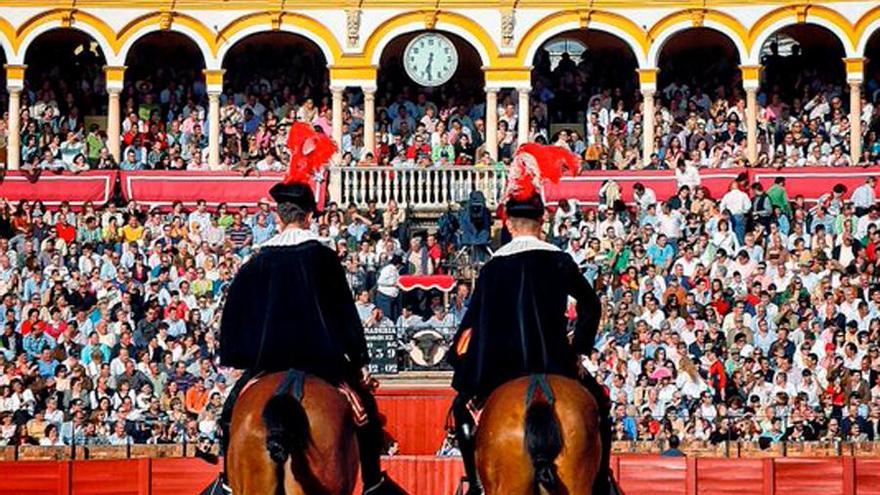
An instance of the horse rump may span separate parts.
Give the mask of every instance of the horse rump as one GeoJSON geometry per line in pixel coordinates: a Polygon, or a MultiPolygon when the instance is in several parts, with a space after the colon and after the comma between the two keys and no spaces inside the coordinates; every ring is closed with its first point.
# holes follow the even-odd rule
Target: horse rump
{"type": "Polygon", "coordinates": [[[529,405],[525,417],[525,437],[526,449],[531,459],[534,470],[535,481],[540,486],[549,491],[555,490],[559,484],[559,479],[555,462],[561,452],[563,444],[561,428],[552,405],[545,401],[536,401],[529,405]]]}
{"type": "Polygon", "coordinates": [[[302,403],[290,394],[282,394],[271,397],[266,404],[262,414],[262,418],[267,430],[266,447],[272,460],[279,464],[283,464],[289,456],[303,452],[308,446],[310,433],[308,417],[302,403]]]}

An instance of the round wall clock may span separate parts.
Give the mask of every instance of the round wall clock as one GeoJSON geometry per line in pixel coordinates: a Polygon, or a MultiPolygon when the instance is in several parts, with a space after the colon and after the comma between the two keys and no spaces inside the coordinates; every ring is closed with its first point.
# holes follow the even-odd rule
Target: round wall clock
{"type": "Polygon", "coordinates": [[[452,41],[444,35],[433,32],[428,32],[417,36],[410,41],[404,50],[404,67],[407,74],[414,82],[422,86],[431,87],[439,86],[449,81],[455,73],[458,63],[458,53],[452,41]]]}

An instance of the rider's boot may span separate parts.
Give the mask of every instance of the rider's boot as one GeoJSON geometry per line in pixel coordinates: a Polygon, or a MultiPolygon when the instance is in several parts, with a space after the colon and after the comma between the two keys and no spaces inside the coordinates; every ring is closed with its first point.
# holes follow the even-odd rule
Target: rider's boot
{"type": "Polygon", "coordinates": [[[479,477],[475,459],[476,427],[473,417],[468,409],[468,405],[470,398],[463,394],[459,394],[455,399],[452,406],[453,414],[455,422],[456,438],[464,466],[465,472],[468,482],[468,490],[464,493],[467,495],[483,495],[483,490],[479,477]]]}
{"type": "Polygon", "coordinates": [[[364,489],[364,495],[407,495],[407,492],[394,482],[381,468],[381,458],[384,441],[384,435],[376,401],[372,394],[363,386],[358,386],[353,388],[358,395],[364,408],[367,418],[365,424],[358,427],[356,431],[358,442],[361,465],[361,472],[364,489]]]}
{"type": "Polygon", "coordinates": [[[611,477],[610,466],[610,457],[612,436],[610,415],[611,403],[604,388],[598,383],[592,375],[588,374],[584,374],[580,379],[581,384],[593,395],[597,402],[599,418],[599,430],[602,448],[600,465],[593,486],[592,495],[609,495],[617,493],[617,490],[611,491],[614,483],[611,477]]]}
{"type": "Polygon", "coordinates": [[[227,494],[232,494],[228,484],[226,459],[228,450],[231,432],[231,426],[233,410],[238,397],[245,386],[253,377],[255,373],[251,371],[244,371],[232,388],[223,406],[219,420],[219,426],[221,431],[221,435],[219,440],[220,454],[223,458],[223,471],[219,474],[218,478],[212,485],[215,490],[208,492],[212,495],[227,494]]]}

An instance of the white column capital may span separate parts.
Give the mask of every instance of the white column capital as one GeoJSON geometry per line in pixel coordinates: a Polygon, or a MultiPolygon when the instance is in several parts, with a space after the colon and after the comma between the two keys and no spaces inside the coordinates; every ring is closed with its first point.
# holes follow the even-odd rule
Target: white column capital
{"type": "Polygon", "coordinates": [[[8,92],[18,94],[23,90],[24,85],[22,80],[8,80],[7,83],[7,88],[8,92]]]}
{"type": "Polygon", "coordinates": [[[489,86],[487,85],[484,89],[487,94],[491,93],[496,94],[503,88],[498,86],[489,86]]]}
{"type": "Polygon", "coordinates": [[[342,95],[346,88],[345,86],[330,86],[330,89],[331,93],[334,97],[337,95],[342,95]]]}
{"type": "Polygon", "coordinates": [[[643,96],[653,98],[656,92],[656,85],[652,83],[650,84],[642,84],[640,91],[643,96]]]}
{"type": "Polygon", "coordinates": [[[377,86],[363,86],[361,88],[365,96],[367,96],[374,97],[377,90],[377,86]]]}

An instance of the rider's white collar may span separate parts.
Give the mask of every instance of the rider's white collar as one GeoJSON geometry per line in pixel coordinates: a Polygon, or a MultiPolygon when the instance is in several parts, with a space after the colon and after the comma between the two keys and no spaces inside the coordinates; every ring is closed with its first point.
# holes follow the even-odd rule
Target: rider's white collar
{"type": "Polygon", "coordinates": [[[270,247],[293,246],[312,240],[319,240],[318,236],[310,230],[308,230],[297,228],[287,228],[260,245],[260,247],[270,247]]]}
{"type": "Polygon", "coordinates": [[[502,247],[498,250],[494,252],[493,257],[513,255],[528,251],[553,251],[558,252],[562,250],[554,245],[541,240],[534,236],[518,236],[502,247]]]}

